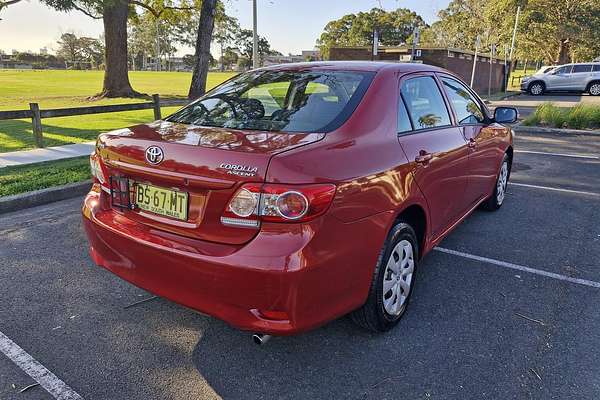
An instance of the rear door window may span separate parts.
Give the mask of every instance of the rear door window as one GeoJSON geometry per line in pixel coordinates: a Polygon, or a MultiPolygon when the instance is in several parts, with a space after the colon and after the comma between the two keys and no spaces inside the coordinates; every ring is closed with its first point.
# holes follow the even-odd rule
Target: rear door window
{"type": "Polygon", "coordinates": [[[477,101],[465,86],[456,80],[444,77],[442,80],[444,88],[456,114],[458,124],[464,125],[467,124],[475,124],[482,123],[485,119],[481,108],[477,101]]]}
{"type": "Polygon", "coordinates": [[[593,67],[593,72],[600,72],[600,64],[594,64],[593,67]]]}
{"type": "Polygon", "coordinates": [[[592,72],[592,65],[575,65],[573,68],[572,72],[575,73],[581,73],[588,72],[592,72]]]}
{"type": "Polygon", "coordinates": [[[428,76],[406,79],[402,84],[401,92],[413,125],[415,129],[425,129],[451,125],[450,117],[441,93],[433,77],[428,76]]]}

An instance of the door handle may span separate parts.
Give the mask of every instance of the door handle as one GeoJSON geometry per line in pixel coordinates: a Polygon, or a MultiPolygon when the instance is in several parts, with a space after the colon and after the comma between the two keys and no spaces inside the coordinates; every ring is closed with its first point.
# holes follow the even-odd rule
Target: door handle
{"type": "Polygon", "coordinates": [[[477,142],[472,138],[470,138],[468,143],[468,147],[472,149],[475,149],[477,146],[477,142]]]}
{"type": "Polygon", "coordinates": [[[421,151],[419,155],[415,158],[415,162],[421,164],[426,164],[433,158],[433,154],[424,152],[425,151],[421,151]]]}

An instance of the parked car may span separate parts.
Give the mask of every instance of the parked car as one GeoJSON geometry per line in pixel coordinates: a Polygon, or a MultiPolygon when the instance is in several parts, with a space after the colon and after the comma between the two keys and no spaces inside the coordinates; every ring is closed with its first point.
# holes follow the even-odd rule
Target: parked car
{"type": "Polygon", "coordinates": [[[332,62],[293,64],[260,69],[238,75],[164,120],[101,134],[91,161],[94,183],[83,204],[83,219],[93,261],[124,279],[155,294],[223,320],[240,329],[265,334],[286,335],[306,331],[350,312],[358,324],[375,332],[393,328],[405,311],[415,283],[417,263],[478,206],[494,211],[503,204],[513,158],[513,131],[502,124],[515,122],[517,110],[500,106],[492,114],[480,98],[458,77],[443,69],[419,64],[332,62]]]}
{"type": "Polygon", "coordinates": [[[550,92],[586,92],[596,96],[600,95],[600,63],[582,63],[578,64],[569,64],[556,67],[552,71],[545,73],[537,73],[532,76],[523,79],[521,85],[521,90],[535,96],[550,92]]]}

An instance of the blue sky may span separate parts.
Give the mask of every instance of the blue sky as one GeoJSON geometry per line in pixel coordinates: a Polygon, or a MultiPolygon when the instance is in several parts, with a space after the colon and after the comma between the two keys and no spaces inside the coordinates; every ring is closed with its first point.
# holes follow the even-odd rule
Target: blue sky
{"type": "MultiPolygon", "coordinates": [[[[290,52],[295,54],[314,47],[315,42],[327,22],[349,13],[368,10],[381,4],[386,9],[405,7],[416,11],[428,22],[434,21],[439,10],[447,6],[450,0],[273,0],[258,0],[258,11],[259,33],[270,41],[273,48],[285,54],[290,52]]],[[[70,13],[59,13],[43,5],[37,0],[25,0],[8,8],[0,14],[0,49],[9,52],[13,49],[38,51],[42,47],[53,48],[61,33],[73,31],[77,34],[96,37],[102,33],[102,23],[75,11],[70,13]]],[[[227,13],[237,17],[243,27],[252,28],[252,9],[250,0],[226,0],[227,13]]],[[[181,49],[180,53],[191,52],[191,49],[181,49]]]]}

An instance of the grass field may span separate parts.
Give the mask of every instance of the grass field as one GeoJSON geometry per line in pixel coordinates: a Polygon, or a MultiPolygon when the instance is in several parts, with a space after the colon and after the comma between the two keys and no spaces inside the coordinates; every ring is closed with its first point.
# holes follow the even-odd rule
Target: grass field
{"type": "MultiPolygon", "coordinates": [[[[72,71],[0,70],[0,111],[11,110],[28,109],[31,102],[37,102],[41,109],[128,103],[145,101],[141,99],[120,98],[91,101],[88,99],[102,89],[103,71],[72,71]]],[[[97,135],[102,132],[153,120],[152,109],[127,112],[43,119],[44,146],[53,146],[94,140],[97,135]]],[[[187,95],[192,73],[176,72],[165,72],[135,71],[130,73],[130,80],[135,90],[149,94],[159,93],[162,98],[183,98],[187,95]]],[[[34,148],[34,143],[30,120],[0,121],[0,152],[13,151],[34,148]]],[[[235,74],[231,73],[210,73],[208,79],[208,87],[212,88],[235,74]]],[[[176,110],[177,106],[162,109],[163,115],[167,115],[176,110]]]]}

